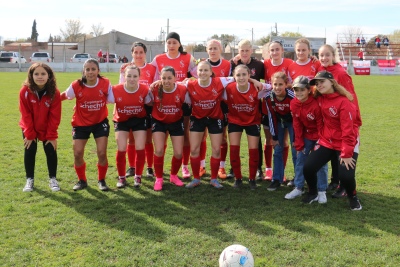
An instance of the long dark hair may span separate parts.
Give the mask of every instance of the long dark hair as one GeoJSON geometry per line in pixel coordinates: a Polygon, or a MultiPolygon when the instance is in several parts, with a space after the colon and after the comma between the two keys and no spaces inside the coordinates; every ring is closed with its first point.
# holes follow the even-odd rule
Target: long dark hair
{"type": "Polygon", "coordinates": [[[28,71],[28,75],[26,79],[23,84],[24,85],[28,87],[32,92],[36,92],[40,91],[38,86],[35,83],[33,77],[33,73],[38,67],[42,67],[46,71],[48,75],[48,79],[44,87],[44,89],[51,99],[53,99],[56,91],[57,90],[56,79],[54,75],[54,73],[50,66],[44,63],[38,62],[33,64],[29,67],[28,71]]]}
{"type": "MultiPolygon", "coordinates": [[[[97,67],[100,71],[99,63],[97,59],[91,58],[89,59],[88,59],[84,62],[83,67],[83,72],[84,74],[84,69],[86,64],[88,63],[92,63],[96,64],[97,67]]],[[[82,78],[78,80],[79,84],[82,86],[85,84],[83,83],[87,83],[87,79],[85,75],[82,75],[82,78]]],[[[104,77],[99,74],[97,76],[98,78],[102,78],[104,77]]]]}
{"type": "MultiPolygon", "coordinates": [[[[166,72],[168,71],[172,73],[174,77],[176,76],[174,68],[171,66],[165,66],[161,71],[161,73],[166,72]]],[[[160,104],[162,109],[162,103],[161,103],[163,95],[163,87],[162,83],[161,83],[158,88],[158,95],[157,93],[159,100],[160,98],[160,104]]]]}

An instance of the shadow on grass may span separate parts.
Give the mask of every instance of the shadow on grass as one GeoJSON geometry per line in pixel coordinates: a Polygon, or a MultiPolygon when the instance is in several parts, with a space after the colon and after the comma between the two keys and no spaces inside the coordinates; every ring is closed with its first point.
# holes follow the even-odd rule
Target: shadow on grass
{"type": "MultiPolygon", "coordinates": [[[[380,236],[376,229],[397,235],[400,234],[399,224],[400,214],[392,209],[398,205],[399,199],[380,195],[368,194],[359,194],[363,207],[363,211],[350,211],[347,199],[333,199],[328,195],[328,204],[322,205],[317,203],[307,204],[300,203],[300,199],[290,200],[285,200],[284,195],[292,189],[283,187],[274,192],[267,191],[268,183],[262,182],[254,192],[249,189],[246,181],[241,189],[232,188],[233,181],[223,181],[225,188],[221,190],[217,190],[208,184],[209,179],[205,178],[199,187],[190,190],[174,186],[165,178],[163,191],[159,192],[153,191],[153,179],[143,179],[141,188],[136,189],[130,184],[127,188],[102,192],[95,187],[89,187],[85,190],[75,192],[71,189],[64,187],[62,191],[56,193],[36,189],[37,192],[47,198],[57,201],[90,219],[146,239],[160,241],[168,234],[157,225],[161,222],[179,229],[185,228],[197,231],[213,237],[223,242],[235,242],[235,236],[225,228],[226,224],[234,223],[259,236],[272,236],[283,230],[316,236],[321,234],[317,226],[321,224],[332,227],[349,235],[372,236],[380,236]]],[[[117,180],[108,179],[109,186],[117,180]]]]}

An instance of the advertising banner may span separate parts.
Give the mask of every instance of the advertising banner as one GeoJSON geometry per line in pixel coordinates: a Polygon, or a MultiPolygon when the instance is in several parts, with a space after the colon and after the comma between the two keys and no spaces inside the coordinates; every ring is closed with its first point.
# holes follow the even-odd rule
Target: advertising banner
{"type": "Polygon", "coordinates": [[[338,63],[347,71],[347,61],[339,61],[338,63]]]}
{"type": "Polygon", "coordinates": [[[370,71],[371,61],[367,60],[366,61],[358,60],[354,60],[352,61],[353,63],[354,71],[355,75],[370,75],[370,71]]]}
{"type": "Polygon", "coordinates": [[[385,75],[393,75],[395,74],[396,60],[377,60],[379,68],[380,74],[385,75]]]}

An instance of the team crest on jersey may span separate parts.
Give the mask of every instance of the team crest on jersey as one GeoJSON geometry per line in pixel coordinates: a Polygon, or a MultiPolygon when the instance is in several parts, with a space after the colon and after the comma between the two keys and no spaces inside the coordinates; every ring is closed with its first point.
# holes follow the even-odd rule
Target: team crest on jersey
{"type": "Polygon", "coordinates": [[[36,100],[32,99],[31,102],[32,103],[36,103],[36,100]]]}
{"type": "Polygon", "coordinates": [[[178,102],[176,103],[180,102],[180,100],[179,95],[176,95],[175,98],[175,102],[178,102]]]}
{"type": "Polygon", "coordinates": [[[180,63],[179,63],[181,68],[184,68],[185,65],[183,60],[181,60],[180,63]]]}
{"type": "Polygon", "coordinates": [[[100,89],[99,91],[99,96],[102,97],[104,96],[104,94],[100,89]]]}
{"type": "Polygon", "coordinates": [[[311,66],[311,71],[314,72],[316,71],[315,66],[311,66]]]}
{"type": "Polygon", "coordinates": [[[230,94],[230,97],[233,99],[234,98],[232,94],[230,94]]]}
{"type": "Polygon", "coordinates": [[[118,97],[116,101],[118,102],[122,102],[122,97],[118,97]]]}
{"type": "Polygon", "coordinates": [[[150,77],[150,72],[148,71],[145,72],[146,77],[150,77]]]}
{"type": "Polygon", "coordinates": [[[140,94],[139,98],[139,102],[142,103],[143,103],[143,98],[140,94]]]}
{"type": "Polygon", "coordinates": [[[222,77],[225,77],[225,71],[223,70],[221,70],[220,73],[222,77]]]}
{"type": "Polygon", "coordinates": [[[79,92],[78,95],[78,97],[82,97],[82,92],[79,92]]]}
{"type": "Polygon", "coordinates": [[[196,91],[193,91],[192,95],[193,93],[193,95],[197,95],[196,91]]]}
{"type": "Polygon", "coordinates": [[[331,117],[337,117],[338,116],[336,107],[333,106],[329,108],[329,113],[331,117]]]}
{"type": "Polygon", "coordinates": [[[255,68],[252,68],[251,71],[251,76],[253,76],[257,73],[256,72],[255,68]]]}
{"type": "Polygon", "coordinates": [[[251,96],[250,94],[249,99],[250,102],[254,102],[254,99],[252,95],[251,96]]]}
{"type": "Polygon", "coordinates": [[[213,95],[216,96],[219,94],[217,92],[214,87],[212,90],[213,95]]]}
{"type": "Polygon", "coordinates": [[[311,120],[315,120],[315,118],[314,114],[310,113],[307,114],[307,119],[313,121],[311,120]]]}
{"type": "Polygon", "coordinates": [[[280,106],[278,107],[280,111],[281,109],[283,111],[285,109],[284,106],[280,106]]]}
{"type": "Polygon", "coordinates": [[[45,101],[45,103],[44,103],[46,107],[48,107],[49,109],[50,105],[50,102],[49,101],[45,101]]]}

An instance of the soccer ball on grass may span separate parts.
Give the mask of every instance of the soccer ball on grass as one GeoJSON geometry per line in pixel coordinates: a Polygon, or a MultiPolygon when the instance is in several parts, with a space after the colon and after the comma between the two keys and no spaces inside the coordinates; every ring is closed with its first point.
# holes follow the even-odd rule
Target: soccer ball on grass
{"type": "Polygon", "coordinates": [[[219,267],[254,267],[254,259],[251,252],[250,253],[249,249],[242,245],[238,244],[234,244],[225,248],[220,255],[219,260],[219,267]]]}

